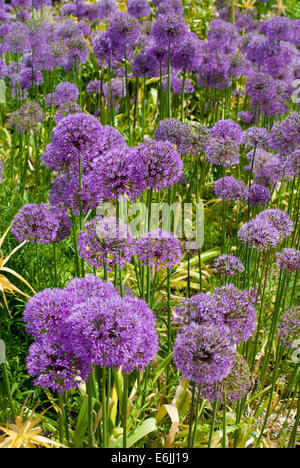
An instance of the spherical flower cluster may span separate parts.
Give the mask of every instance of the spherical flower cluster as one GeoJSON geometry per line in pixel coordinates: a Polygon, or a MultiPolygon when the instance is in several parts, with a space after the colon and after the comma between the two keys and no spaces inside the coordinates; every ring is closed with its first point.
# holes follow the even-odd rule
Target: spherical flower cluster
{"type": "Polygon", "coordinates": [[[135,240],[134,251],[138,259],[143,265],[149,266],[154,265],[156,270],[160,268],[166,268],[170,269],[180,262],[182,255],[182,251],[178,240],[173,233],[161,230],[162,229],[154,229],[135,240]]]}
{"type": "Polygon", "coordinates": [[[69,236],[72,224],[66,213],[60,209],[44,203],[39,205],[35,204],[28,204],[23,206],[14,219],[12,225],[12,232],[20,243],[26,240],[39,244],[52,244],[60,242],[64,239],[69,236]]]}
{"type": "Polygon", "coordinates": [[[9,126],[15,126],[18,133],[33,132],[38,133],[40,125],[44,118],[44,113],[42,109],[38,103],[28,101],[21,107],[17,110],[12,113],[10,117],[8,122],[9,126]]]}
{"type": "Polygon", "coordinates": [[[243,182],[236,179],[232,176],[226,176],[217,180],[214,185],[214,191],[218,198],[223,198],[227,201],[232,200],[241,200],[245,201],[248,197],[248,188],[243,182]]]}
{"type": "Polygon", "coordinates": [[[295,347],[299,346],[300,332],[300,306],[292,306],[286,310],[280,322],[279,327],[279,336],[285,346],[290,347],[295,347]]]}
{"type": "Polygon", "coordinates": [[[68,103],[63,103],[57,107],[56,112],[53,118],[53,121],[57,124],[63,119],[67,116],[71,114],[75,114],[81,112],[81,107],[75,102],[66,102],[68,103]]]}
{"type": "Polygon", "coordinates": [[[160,191],[164,188],[168,188],[177,182],[182,174],[183,168],[183,163],[179,154],[171,143],[167,141],[157,141],[148,139],[145,143],[142,143],[135,148],[136,171],[143,176],[145,187],[152,188],[156,191],[160,191]]]}
{"type": "Polygon", "coordinates": [[[240,242],[245,243],[250,247],[253,247],[259,250],[274,248],[278,245],[281,239],[289,236],[294,228],[293,223],[288,214],[278,209],[269,209],[262,212],[255,218],[244,224],[239,230],[238,235],[240,242]]]}
{"type": "Polygon", "coordinates": [[[246,148],[251,147],[264,148],[268,148],[269,146],[270,135],[268,131],[263,127],[258,127],[254,126],[247,129],[247,130],[243,132],[243,142],[246,148]]]}
{"type": "Polygon", "coordinates": [[[108,36],[113,44],[115,44],[117,48],[124,47],[134,44],[138,41],[140,33],[140,26],[138,20],[132,16],[128,13],[121,11],[117,11],[113,16],[109,24],[108,31],[108,36]]]}
{"type": "Polygon", "coordinates": [[[300,177],[300,148],[298,148],[291,154],[286,158],[285,163],[285,173],[287,178],[290,179],[294,177],[300,177]]]}
{"type": "Polygon", "coordinates": [[[155,140],[160,141],[168,141],[176,145],[177,149],[180,153],[189,153],[191,149],[192,141],[192,134],[190,126],[186,124],[175,118],[171,118],[160,121],[159,125],[155,131],[155,140]]]}
{"type": "Polygon", "coordinates": [[[201,385],[201,393],[204,398],[210,402],[219,401],[230,401],[237,401],[242,399],[249,391],[251,387],[251,374],[249,366],[246,360],[240,355],[236,353],[232,368],[229,374],[223,379],[218,381],[213,384],[205,384],[201,385]]]}
{"type": "Polygon", "coordinates": [[[290,154],[294,151],[299,147],[300,141],[300,119],[298,113],[294,111],[289,115],[281,122],[275,122],[272,128],[270,139],[270,145],[272,149],[286,155],[290,154]]]}
{"type": "Polygon", "coordinates": [[[142,52],[134,57],[132,65],[132,75],[136,77],[155,77],[159,76],[160,72],[159,62],[158,61],[154,54],[152,54],[149,52],[142,52]]]}
{"type": "Polygon", "coordinates": [[[214,325],[200,325],[194,322],[183,328],[177,336],[173,348],[173,359],[176,366],[186,379],[196,383],[207,384],[212,384],[226,377],[230,372],[233,365],[235,354],[235,350],[231,340],[229,329],[226,327],[221,327],[214,325]]]}
{"type": "Polygon", "coordinates": [[[183,17],[172,14],[163,15],[163,14],[158,16],[154,22],[152,32],[153,37],[157,43],[166,44],[166,46],[176,45],[183,41],[188,31],[187,26],[183,17]]]}
{"type": "Polygon", "coordinates": [[[227,254],[222,254],[224,255],[220,255],[215,261],[213,267],[217,269],[219,273],[224,274],[228,276],[233,276],[239,273],[244,273],[245,269],[240,259],[236,256],[227,254]]]}
{"type": "Polygon", "coordinates": [[[69,103],[77,101],[77,100],[79,96],[79,90],[77,86],[73,83],[67,81],[59,84],[55,89],[53,95],[50,95],[52,94],[46,96],[46,102],[48,106],[52,104],[54,106],[58,106],[65,103],[69,103]]]}
{"type": "Polygon", "coordinates": [[[130,262],[132,254],[132,240],[127,227],[117,222],[115,217],[103,217],[99,216],[85,224],[84,229],[80,232],[78,240],[78,249],[80,257],[85,258],[89,264],[97,268],[103,268],[105,265],[110,271],[113,265],[118,265],[121,269],[125,264],[126,262],[130,262]]]}
{"type": "Polygon", "coordinates": [[[251,171],[251,166],[255,176],[254,182],[263,185],[271,185],[271,186],[282,179],[284,167],[284,163],[280,155],[269,152],[261,148],[257,148],[250,151],[246,156],[250,164],[244,167],[246,170],[251,171]]]}
{"type": "Polygon", "coordinates": [[[295,271],[299,271],[300,267],[300,251],[292,248],[284,248],[281,252],[276,254],[276,258],[277,264],[281,270],[295,271]]]}
{"type": "Polygon", "coordinates": [[[224,167],[233,165],[238,164],[240,159],[239,148],[235,141],[228,137],[211,137],[208,142],[204,150],[205,155],[209,162],[213,164],[220,165],[224,166],[224,167]]]}
{"type": "Polygon", "coordinates": [[[230,119],[225,119],[227,120],[221,120],[215,123],[211,129],[210,131],[212,136],[217,137],[226,138],[230,138],[238,145],[242,143],[243,139],[243,133],[241,128],[239,124],[235,123],[234,121],[230,119]]]}
{"type": "Polygon", "coordinates": [[[75,354],[66,350],[62,345],[61,340],[54,334],[42,336],[29,347],[28,354],[26,361],[27,370],[30,376],[38,376],[33,380],[36,386],[40,385],[44,388],[61,393],[77,387],[82,380],[87,380],[90,372],[90,365],[79,360],[75,354]]]}
{"type": "Polygon", "coordinates": [[[129,14],[137,18],[145,17],[149,16],[152,12],[151,6],[149,4],[147,0],[128,0],[127,5],[127,10],[129,14]]]}
{"type": "Polygon", "coordinates": [[[263,206],[267,204],[268,204],[271,199],[271,195],[270,190],[266,187],[262,185],[256,184],[254,184],[249,188],[248,199],[249,204],[255,206],[263,206]]]}

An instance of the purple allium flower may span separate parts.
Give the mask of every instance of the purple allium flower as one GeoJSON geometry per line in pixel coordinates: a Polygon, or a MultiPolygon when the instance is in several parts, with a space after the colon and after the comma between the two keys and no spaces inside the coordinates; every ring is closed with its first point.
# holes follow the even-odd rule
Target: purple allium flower
{"type": "Polygon", "coordinates": [[[212,384],[226,377],[230,372],[233,365],[235,354],[235,350],[232,344],[230,333],[228,328],[214,325],[200,325],[192,322],[190,325],[186,325],[178,334],[174,343],[173,349],[174,353],[173,358],[176,366],[186,379],[196,383],[207,384],[212,384]]]}
{"type": "Polygon", "coordinates": [[[253,247],[258,250],[262,250],[266,249],[275,248],[280,241],[280,236],[279,232],[275,227],[269,220],[260,218],[256,218],[244,224],[243,224],[238,233],[238,237],[241,243],[247,244],[249,247],[253,247]]]}
{"type": "Polygon", "coordinates": [[[55,90],[52,97],[51,94],[50,94],[46,96],[46,103],[49,107],[51,105],[51,101],[53,106],[58,106],[64,103],[68,103],[72,102],[77,101],[77,100],[79,96],[79,90],[77,86],[73,83],[67,81],[59,84],[55,89],[55,90]]]}
{"type": "Polygon", "coordinates": [[[3,51],[13,53],[22,54],[30,51],[30,43],[29,39],[28,30],[25,25],[21,22],[15,22],[10,28],[7,34],[5,35],[3,43],[3,51]]]}
{"type": "Polygon", "coordinates": [[[112,43],[118,48],[122,47],[124,48],[127,46],[134,44],[138,41],[140,34],[140,26],[138,20],[129,14],[123,11],[117,11],[113,16],[109,24],[107,33],[112,43]]]}
{"type": "Polygon", "coordinates": [[[44,118],[44,113],[42,109],[38,103],[28,101],[21,107],[17,110],[12,113],[10,117],[8,122],[9,126],[15,126],[18,133],[24,133],[31,132],[38,133],[40,125],[44,118]]]}
{"type": "Polygon", "coordinates": [[[251,387],[251,374],[249,366],[246,360],[240,355],[236,353],[232,368],[228,376],[227,376],[222,380],[218,381],[213,384],[201,384],[201,393],[206,400],[213,402],[217,400],[222,402],[225,398],[224,404],[228,401],[237,401],[242,399],[249,391],[251,387]]]}
{"type": "Polygon", "coordinates": [[[86,91],[89,93],[100,93],[101,87],[101,81],[99,80],[92,80],[87,84],[86,89],[86,91]]]}
{"type": "Polygon", "coordinates": [[[134,57],[134,60],[132,64],[132,75],[136,77],[155,77],[159,76],[160,72],[159,68],[159,64],[155,56],[148,52],[142,52],[134,57]]]}
{"type": "Polygon", "coordinates": [[[248,188],[243,182],[236,179],[232,176],[226,176],[217,180],[214,185],[214,189],[215,193],[218,198],[223,198],[227,201],[234,200],[241,200],[245,201],[248,197],[248,188]]]}
{"type": "Polygon", "coordinates": [[[52,141],[47,147],[45,153],[41,156],[42,164],[56,171],[68,169],[78,164],[78,159],[82,158],[83,165],[88,160],[92,157],[98,156],[97,149],[101,135],[102,126],[97,119],[92,116],[85,113],[77,113],[69,115],[60,121],[58,125],[54,129],[52,133],[52,141]]]}
{"type": "Polygon", "coordinates": [[[155,140],[160,141],[169,141],[177,146],[177,150],[181,153],[189,153],[191,149],[192,143],[192,133],[191,128],[188,124],[184,123],[179,120],[175,118],[171,118],[160,121],[158,126],[155,131],[155,140]]]}
{"type": "Polygon", "coordinates": [[[160,191],[164,188],[168,188],[177,182],[182,174],[183,168],[183,163],[179,154],[171,143],[167,141],[157,141],[148,139],[145,143],[142,143],[135,148],[136,166],[136,170],[144,179],[145,188],[152,188],[156,191],[160,191]]]}
{"type": "Polygon", "coordinates": [[[126,87],[123,79],[119,78],[112,78],[110,81],[103,84],[103,88],[102,90],[105,97],[105,100],[109,108],[116,103],[117,100],[125,97],[126,95],[126,87]]]}
{"type": "Polygon", "coordinates": [[[236,28],[231,24],[220,19],[215,19],[210,22],[209,29],[207,36],[208,43],[216,50],[220,53],[221,52],[225,52],[226,54],[235,52],[238,44],[238,34],[236,28]]]}
{"type": "Polygon", "coordinates": [[[284,165],[282,159],[280,155],[268,152],[261,148],[259,148],[250,151],[246,156],[250,163],[249,166],[245,166],[246,170],[250,171],[253,164],[253,169],[255,177],[254,183],[258,183],[262,185],[272,185],[281,180],[283,175],[284,165]]]}
{"type": "Polygon", "coordinates": [[[73,302],[78,303],[85,302],[87,299],[95,296],[100,299],[104,300],[109,299],[114,295],[116,295],[116,291],[112,283],[108,281],[104,281],[98,277],[93,274],[88,274],[82,278],[75,278],[70,281],[66,286],[64,290],[69,296],[73,298],[73,302]]]}
{"type": "Polygon", "coordinates": [[[149,266],[154,265],[156,270],[160,268],[166,268],[170,269],[180,262],[182,255],[182,251],[178,240],[173,233],[161,230],[162,229],[153,229],[136,240],[134,246],[134,254],[136,254],[139,261],[144,265],[149,266]]]}
{"type": "Polygon", "coordinates": [[[97,268],[103,268],[105,264],[110,271],[114,265],[119,265],[120,269],[124,266],[126,262],[130,262],[133,252],[132,239],[128,231],[128,227],[116,221],[115,217],[104,217],[98,216],[85,224],[84,229],[80,232],[78,240],[78,248],[80,257],[86,259],[87,263],[97,268]]]}
{"type": "Polygon", "coordinates": [[[280,238],[286,238],[290,236],[294,229],[294,224],[290,217],[288,213],[278,209],[267,209],[257,215],[256,219],[258,219],[266,222],[266,223],[270,222],[274,227],[278,231],[280,238]]]}
{"type": "Polygon", "coordinates": [[[206,147],[204,151],[206,158],[213,164],[225,166],[231,166],[239,163],[240,156],[239,152],[239,148],[236,142],[232,138],[226,137],[211,137],[208,142],[206,147]]]}
{"type": "Polygon", "coordinates": [[[243,142],[246,148],[251,147],[264,148],[268,148],[269,146],[270,133],[265,129],[266,128],[253,126],[249,128],[243,132],[243,142]]]}
{"type": "Polygon", "coordinates": [[[221,120],[214,124],[210,131],[212,136],[214,137],[223,138],[231,138],[237,145],[241,144],[243,140],[242,131],[241,127],[231,119],[227,119],[225,120],[221,120]]]}
{"type": "Polygon", "coordinates": [[[299,271],[300,269],[300,251],[292,248],[284,248],[281,252],[276,254],[276,258],[277,264],[281,270],[295,271],[299,271]]]}
{"type": "Polygon", "coordinates": [[[240,259],[236,256],[227,254],[223,254],[218,257],[214,262],[214,266],[218,271],[220,273],[224,274],[228,276],[233,276],[239,273],[241,273],[245,271],[245,269],[240,259]]]}
{"type": "Polygon", "coordinates": [[[102,31],[92,36],[92,42],[93,52],[95,55],[97,59],[99,65],[105,65],[111,61],[112,57],[112,46],[111,41],[106,31],[102,31]]]}
{"type": "Polygon", "coordinates": [[[155,317],[143,300],[127,296],[123,299],[119,296],[115,295],[104,300],[95,296],[78,305],[74,306],[73,311],[68,320],[67,326],[68,336],[68,344],[78,357],[88,364],[118,368],[122,365],[125,372],[130,372],[135,368],[144,368],[155,357],[158,347],[158,341],[154,326],[155,322],[155,317]]]}
{"type": "Polygon", "coordinates": [[[268,108],[271,104],[272,100],[276,99],[277,96],[275,80],[268,74],[258,71],[250,73],[247,78],[246,89],[246,93],[249,97],[251,102],[252,107],[263,112],[268,112],[268,108]]]}
{"type": "Polygon", "coordinates": [[[159,15],[153,23],[152,34],[153,37],[156,42],[161,44],[165,44],[166,47],[171,46],[178,44],[184,40],[188,32],[188,29],[184,19],[180,16],[172,14],[166,15],[159,15]]]}
{"type": "Polygon", "coordinates": [[[90,54],[90,50],[84,38],[78,37],[72,37],[64,41],[64,45],[68,48],[68,64],[64,67],[65,71],[72,71],[73,67],[73,64],[84,63],[88,61],[90,54]]]}
{"type": "Polygon", "coordinates": [[[67,102],[62,104],[57,107],[56,112],[53,118],[53,121],[57,124],[68,115],[78,113],[82,111],[81,107],[75,102],[67,102]]]}
{"type": "Polygon", "coordinates": [[[285,346],[295,348],[297,348],[300,337],[300,306],[292,306],[286,310],[280,322],[279,327],[279,336],[285,346]]]}
{"type": "Polygon", "coordinates": [[[245,124],[247,125],[254,122],[254,115],[252,111],[240,111],[238,114],[238,118],[245,124]]]}
{"type": "Polygon", "coordinates": [[[132,200],[134,200],[142,194],[145,188],[144,174],[136,170],[136,154],[132,147],[123,146],[118,146],[106,152],[104,156],[100,157],[94,161],[93,168],[90,173],[90,179],[93,186],[93,190],[97,193],[101,194],[101,197],[106,200],[117,200],[120,196],[125,194],[132,200]]]}
{"type": "Polygon", "coordinates": [[[182,2],[181,0],[154,0],[152,3],[157,7],[155,12],[157,16],[163,14],[175,14],[179,16],[182,15],[183,11],[183,7],[182,2]]]}
{"type": "Polygon", "coordinates": [[[192,71],[200,68],[202,60],[203,54],[203,41],[200,41],[197,36],[193,33],[188,33],[185,37],[182,43],[180,43],[172,50],[171,57],[171,64],[175,69],[180,70],[192,71]]]}
{"type": "Polygon", "coordinates": [[[19,79],[21,89],[30,89],[34,86],[43,83],[43,75],[39,70],[35,70],[31,67],[25,67],[20,70],[20,71],[18,79],[19,79]]]}
{"type": "Polygon", "coordinates": [[[238,78],[242,76],[242,75],[246,75],[247,71],[250,67],[250,63],[247,59],[246,56],[239,51],[237,51],[237,52],[230,55],[229,58],[230,65],[228,70],[228,74],[233,77],[238,78]]]}
{"type": "Polygon", "coordinates": [[[270,145],[272,149],[281,153],[282,154],[290,154],[297,149],[300,143],[300,120],[299,116],[297,112],[293,112],[283,121],[274,123],[271,133],[270,141],[270,145]]]}
{"type": "Polygon", "coordinates": [[[286,158],[285,165],[285,173],[288,179],[295,177],[300,177],[300,148],[298,148],[291,154],[286,158]]]}
{"type": "Polygon", "coordinates": [[[255,206],[263,206],[267,204],[268,204],[271,199],[271,195],[270,190],[266,187],[262,185],[256,184],[254,184],[249,188],[248,199],[249,204],[255,206]]]}
{"type": "Polygon", "coordinates": [[[281,40],[286,41],[293,41],[293,34],[292,21],[290,18],[283,16],[274,17],[270,18],[263,22],[261,28],[261,32],[267,36],[271,39],[281,40]]]}
{"type": "Polygon", "coordinates": [[[243,341],[247,341],[252,335],[256,327],[256,311],[255,306],[257,302],[257,297],[252,288],[250,291],[237,289],[233,284],[228,283],[224,286],[215,289],[213,293],[214,306],[219,312],[223,318],[223,322],[230,330],[232,340],[236,343],[243,341]]]}
{"type": "Polygon", "coordinates": [[[26,324],[26,331],[31,335],[37,339],[42,335],[46,333],[55,335],[59,334],[64,325],[65,321],[70,314],[72,307],[76,301],[73,295],[62,289],[54,288],[56,289],[46,289],[39,292],[28,300],[24,312],[23,319],[26,324]]]}
{"type": "Polygon", "coordinates": [[[175,324],[182,326],[187,325],[194,322],[200,325],[211,324],[219,325],[223,325],[223,320],[218,310],[214,307],[214,303],[213,296],[208,293],[201,293],[191,296],[189,299],[185,299],[181,301],[180,305],[175,308],[175,316],[173,320],[175,324]]]}
{"type": "Polygon", "coordinates": [[[37,376],[34,381],[34,384],[53,391],[57,391],[61,393],[77,387],[83,380],[87,380],[90,370],[90,365],[82,362],[76,357],[74,353],[67,351],[64,347],[61,339],[55,334],[50,335],[46,334],[41,337],[29,347],[28,355],[26,362],[27,370],[30,376],[37,376]]]}
{"type": "Polygon", "coordinates": [[[127,10],[129,14],[137,18],[146,17],[152,14],[152,9],[147,0],[128,0],[127,3],[127,10]]]}
{"type": "Polygon", "coordinates": [[[43,203],[39,205],[35,204],[27,204],[22,207],[14,219],[12,225],[12,232],[20,243],[26,240],[40,244],[52,244],[60,242],[70,234],[71,222],[66,213],[58,208],[43,203]]]}

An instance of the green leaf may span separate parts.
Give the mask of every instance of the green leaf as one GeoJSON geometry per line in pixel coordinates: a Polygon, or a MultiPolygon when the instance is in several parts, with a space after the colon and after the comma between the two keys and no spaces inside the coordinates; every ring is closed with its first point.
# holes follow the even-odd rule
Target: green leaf
{"type": "MultiPolygon", "coordinates": [[[[127,444],[128,448],[132,446],[137,442],[150,433],[155,431],[157,430],[156,419],[154,418],[148,418],[129,435],[127,439],[127,444]]],[[[123,437],[121,437],[111,445],[110,448],[122,448],[123,441],[123,437]]]]}

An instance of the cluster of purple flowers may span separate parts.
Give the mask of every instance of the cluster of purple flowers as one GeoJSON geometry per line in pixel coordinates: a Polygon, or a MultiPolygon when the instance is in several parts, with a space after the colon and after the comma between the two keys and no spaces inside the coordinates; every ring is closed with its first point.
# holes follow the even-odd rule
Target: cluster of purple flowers
{"type": "Polygon", "coordinates": [[[179,242],[173,233],[161,230],[162,229],[154,229],[135,240],[134,252],[137,256],[137,259],[144,265],[149,266],[154,265],[155,269],[166,268],[170,269],[180,262],[182,255],[182,250],[179,242]]]}
{"type": "Polygon", "coordinates": [[[278,266],[282,270],[295,271],[299,271],[300,267],[300,251],[292,248],[284,248],[281,252],[276,254],[276,258],[278,266]]]}
{"type": "Polygon", "coordinates": [[[279,326],[279,336],[284,345],[288,347],[295,347],[295,348],[299,347],[300,331],[300,306],[294,306],[287,309],[281,319],[279,326]]]}
{"type": "Polygon", "coordinates": [[[249,369],[244,365],[237,371],[236,366],[239,359],[236,353],[235,345],[250,338],[254,332],[256,325],[256,310],[257,296],[253,290],[239,290],[231,283],[215,289],[213,293],[201,293],[183,301],[176,309],[175,323],[183,326],[178,334],[174,344],[174,362],[182,374],[188,379],[205,387],[203,393],[212,399],[220,389],[227,387],[228,382],[238,382],[237,372],[241,371],[241,387],[237,384],[236,391],[232,390],[232,399],[237,399],[245,393],[248,387],[249,375],[249,369]]]}
{"type": "Polygon", "coordinates": [[[44,203],[39,205],[35,204],[30,204],[24,205],[15,217],[12,224],[12,232],[16,237],[19,242],[28,241],[38,244],[52,244],[61,242],[64,239],[69,236],[72,224],[66,212],[58,208],[44,203]]]}
{"type": "Polygon", "coordinates": [[[158,339],[155,327],[155,316],[144,301],[131,296],[122,299],[111,283],[104,281],[93,275],[88,275],[83,278],[76,278],[70,281],[64,289],[46,289],[40,292],[28,301],[24,314],[27,332],[33,336],[35,340],[28,350],[27,367],[29,374],[35,378],[35,384],[54,391],[63,392],[77,387],[82,381],[86,381],[93,365],[122,368],[124,372],[129,373],[136,369],[143,370],[156,356],[158,349],[158,339]]]}
{"type": "Polygon", "coordinates": [[[224,274],[228,276],[233,276],[239,273],[241,273],[245,271],[245,269],[240,259],[237,257],[233,255],[225,254],[221,254],[214,262],[214,266],[218,271],[220,273],[224,274]]]}
{"type": "Polygon", "coordinates": [[[14,126],[18,133],[25,133],[30,132],[37,133],[39,132],[40,124],[44,118],[44,113],[40,105],[34,102],[29,101],[22,106],[11,114],[9,120],[9,126],[14,126]]]}
{"type": "Polygon", "coordinates": [[[253,219],[243,225],[239,230],[238,235],[240,242],[247,244],[248,247],[253,247],[258,250],[274,248],[279,244],[282,239],[290,236],[294,229],[294,224],[287,212],[277,209],[268,209],[263,211],[253,219]]]}

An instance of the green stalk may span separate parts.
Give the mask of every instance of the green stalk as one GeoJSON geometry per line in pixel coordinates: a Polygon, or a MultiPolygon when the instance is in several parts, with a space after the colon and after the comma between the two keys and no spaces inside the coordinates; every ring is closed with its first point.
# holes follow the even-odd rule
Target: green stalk
{"type": "Polygon", "coordinates": [[[218,405],[218,401],[217,399],[214,403],[213,409],[213,413],[211,425],[209,439],[208,444],[208,448],[211,448],[213,436],[215,424],[217,411],[218,405]]]}
{"type": "Polygon", "coordinates": [[[101,448],[107,448],[108,446],[108,441],[107,422],[107,404],[106,397],[107,399],[106,392],[106,367],[107,366],[103,365],[102,370],[102,414],[103,434],[103,447],[101,448]]]}
{"type": "Polygon", "coordinates": [[[11,414],[11,416],[14,423],[16,419],[15,416],[14,406],[11,390],[7,368],[6,362],[5,362],[1,365],[3,365],[3,374],[6,388],[9,402],[10,406],[11,414]]]}
{"type": "Polygon", "coordinates": [[[122,414],[123,437],[123,448],[127,448],[127,415],[128,395],[128,388],[129,378],[128,374],[123,373],[123,377],[124,381],[123,391],[122,414]]]}

